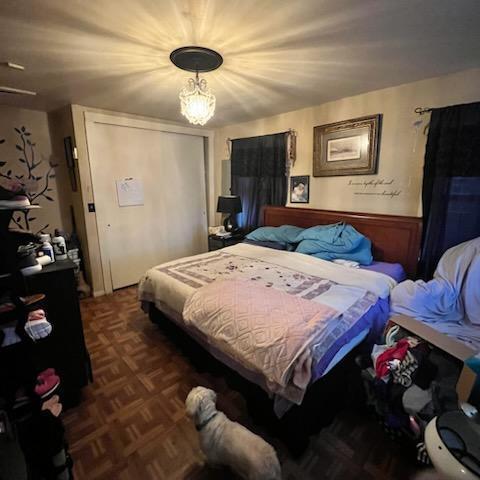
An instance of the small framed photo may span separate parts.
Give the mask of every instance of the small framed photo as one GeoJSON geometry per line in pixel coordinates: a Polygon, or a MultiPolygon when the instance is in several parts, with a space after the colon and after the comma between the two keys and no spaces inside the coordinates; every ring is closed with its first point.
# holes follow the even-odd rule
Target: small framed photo
{"type": "Polygon", "coordinates": [[[362,175],[375,174],[377,170],[377,162],[381,122],[381,114],[371,115],[371,116],[353,119],[314,127],[313,177],[349,175],[362,175]]]}
{"type": "Polygon", "coordinates": [[[290,179],[290,203],[309,203],[309,180],[310,176],[291,176],[290,179]]]}

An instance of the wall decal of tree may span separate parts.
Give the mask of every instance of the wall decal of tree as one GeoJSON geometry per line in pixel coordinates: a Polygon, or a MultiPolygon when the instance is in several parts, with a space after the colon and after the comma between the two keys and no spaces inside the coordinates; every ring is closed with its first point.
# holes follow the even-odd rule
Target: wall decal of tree
{"type": "MultiPolygon", "coordinates": [[[[27,130],[25,126],[14,129],[19,138],[16,144],[16,150],[20,153],[17,162],[18,168],[12,167],[12,164],[7,165],[7,161],[0,161],[0,178],[5,178],[9,183],[20,185],[25,192],[29,199],[31,204],[41,204],[42,200],[53,202],[53,189],[50,184],[50,180],[55,178],[55,169],[58,165],[48,161],[48,167],[43,174],[37,174],[39,165],[44,165],[45,161],[36,157],[36,144],[33,140],[32,133],[27,130]]],[[[13,216],[12,220],[19,229],[30,230],[32,222],[37,219],[34,216],[34,210],[22,212],[13,216]]],[[[42,232],[50,226],[47,224],[38,229],[37,233],[42,232]]],[[[0,144],[4,144],[6,139],[0,139],[0,144]]]]}

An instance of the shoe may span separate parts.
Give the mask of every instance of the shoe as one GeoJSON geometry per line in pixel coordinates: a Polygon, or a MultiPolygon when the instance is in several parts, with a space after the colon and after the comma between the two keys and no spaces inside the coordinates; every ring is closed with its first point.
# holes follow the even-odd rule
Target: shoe
{"type": "Polygon", "coordinates": [[[47,321],[44,310],[38,309],[28,313],[27,321],[24,326],[24,330],[29,336],[32,340],[36,341],[49,336],[52,330],[52,325],[47,321]]]}
{"type": "Polygon", "coordinates": [[[31,417],[34,411],[34,405],[30,398],[25,395],[21,395],[15,399],[13,406],[13,415],[16,421],[21,421],[31,417]]]}
{"type": "Polygon", "coordinates": [[[15,305],[12,301],[11,296],[7,293],[8,294],[1,295],[0,298],[0,314],[2,314],[10,312],[14,310],[15,310],[16,306],[15,305]]]}
{"type": "Polygon", "coordinates": [[[34,253],[29,255],[22,258],[18,263],[18,267],[24,276],[29,276],[39,272],[42,270],[42,265],[39,264],[34,253]]]}
{"type": "Polygon", "coordinates": [[[0,207],[5,208],[11,209],[18,208],[22,208],[30,206],[30,202],[27,196],[22,194],[18,195],[16,195],[7,200],[0,200],[0,207]]]}
{"type": "Polygon", "coordinates": [[[22,302],[24,306],[29,307],[42,301],[46,298],[45,294],[39,293],[41,294],[35,294],[23,297],[19,297],[20,301],[22,302]]]}
{"type": "Polygon", "coordinates": [[[30,206],[30,202],[23,188],[19,182],[14,182],[10,181],[8,185],[0,186],[0,207],[5,208],[16,208],[30,206]]]}
{"type": "Polygon", "coordinates": [[[21,258],[28,255],[32,253],[35,253],[38,248],[40,244],[38,244],[35,242],[27,242],[29,243],[25,243],[18,245],[17,250],[17,255],[20,259],[21,258]]]}
{"type": "Polygon", "coordinates": [[[0,201],[8,201],[17,196],[26,196],[22,185],[20,182],[13,180],[9,180],[5,181],[3,180],[0,186],[0,201]]]}
{"type": "Polygon", "coordinates": [[[11,312],[12,311],[16,308],[14,304],[10,302],[5,302],[0,304],[0,314],[5,313],[11,312]]]}
{"type": "Polygon", "coordinates": [[[36,394],[42,398],[46,398],[52,394],[56,390],[60,384],[60,378],[54,374],[47,377],[37,378],[37,383],[34,390],[36,394]]]}
{"type": "Polygon", "coordinates": [[[6,347],[12,345],[13,345],[22,341],[21,337],[18,334],[15,327],[9,326],[10,327],[5,327],[2,329],[3,335],[2,342],[0,345],[2,347],[6,347]]]}
{"type": "Polygon", "coordinates": [[[43,371],[37,375],[37,379],[45,379],[53,375],[56,375],[55,369],[53,368],[47,368],[47,369],[43,371]]]}
{"type": "Polygon", "coordinates": [[[26,244],[28,245],[23,245],[18,248],[17,253],[18,260],[17,265],[18,268],[24,276],[28,276],[38,272],[42,270],[42,266],[37,262],[35,252],[36,248],[36,244],[26,244]]]}

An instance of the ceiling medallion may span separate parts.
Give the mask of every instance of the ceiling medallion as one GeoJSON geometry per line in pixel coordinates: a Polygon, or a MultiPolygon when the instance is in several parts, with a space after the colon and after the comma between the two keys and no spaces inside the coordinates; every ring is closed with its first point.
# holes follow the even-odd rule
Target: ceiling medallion
{"type": "Polygon", "coordinates": [[[195,78],[190,78],[187,84],[180,92],[179,96],[181,104],[181,113],[193,124],[204,125],[214,115],[216,102],[215,96],[211,92],[208,87],[205,79],[200,79],[199,72],[208,72],[216,69],[222,65],[223,59],[221,55],[211,49],[195,46],[177,48],[170,55],[170,59],[178,68],[195,73],[195,78]]]}

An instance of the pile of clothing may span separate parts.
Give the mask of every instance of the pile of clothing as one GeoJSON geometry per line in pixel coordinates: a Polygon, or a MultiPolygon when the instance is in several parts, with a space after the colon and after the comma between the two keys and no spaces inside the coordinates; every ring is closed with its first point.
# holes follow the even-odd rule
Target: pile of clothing
{"type": "Polygon", "coordinates": [[[458,361],[441,351],[432,347],[426,342],[410,334],[396,325],[388,330],[384,344],[374,346],[368,367],[363,369],[362,374],[367,393],[367,403],[373,407],[382,421],[387,432],[395,437],[404,435],[413,440],[418,449],[422,449],[424,429],[431,419],[443,412],[459,410],[456,386],[461,367],[458,361]]]}
{"type": "Polygon", "coordinates": [[[390,337],[385,345],[374,345],[372,353],[372,360],[375,367],[376,376],[387,384],[391,376],[393,382],[408,387],[412,385],[412,376],[418,368],[419,364],[419,357],[424,356],[424,344],[414,337],[406,337],[396,342],[392,342],[390,337]]]}

